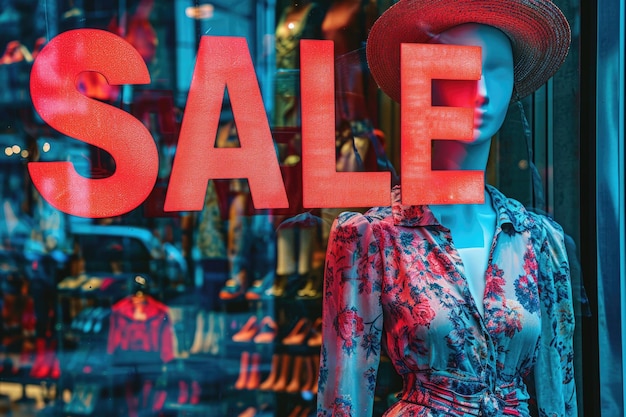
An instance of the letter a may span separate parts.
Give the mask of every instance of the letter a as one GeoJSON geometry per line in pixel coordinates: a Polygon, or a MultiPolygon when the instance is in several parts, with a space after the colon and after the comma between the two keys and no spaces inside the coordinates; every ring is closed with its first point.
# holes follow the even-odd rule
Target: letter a
{"type": "Polygon", "coordinates": [[[288,202],[260,91],[245,38],[203,36],[201,40],[182,125],[164,207],[166,211],[197,211],[202,209],[208,181],[212,179],[247,178],[255,208],[288,208],[288,202]],[[228,91],[241,146],[237,148],[214,148],[225,87],[228,91]]]}

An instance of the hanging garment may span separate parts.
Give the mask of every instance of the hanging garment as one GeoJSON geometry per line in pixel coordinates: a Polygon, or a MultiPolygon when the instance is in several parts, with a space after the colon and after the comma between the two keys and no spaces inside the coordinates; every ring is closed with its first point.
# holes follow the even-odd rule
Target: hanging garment
{"type": "Polygon", "coordinates": [[[409,206],[400,204],[400,187],[394,187],[391,207],[375,208],[364,214],[344,212],[334,223],[328,245],[323,308],[323,339],[317,415],[371,416],[381,348],[385,348],[404,385],[397,402],[386,411],[385,416],[421,416],[486,417],[539,415],[564,417],[577,415],[572,342],[574,323],[568,262],[561,228],[549,218],[528,212],[520,203],[506,198],[493,187],[487,185],[497,216],[497,223],[485,277],[484,314],[480,313],[469,289],[462,262],[448,229],[441,226],[427,206],[409,206]],[[541,411],[531,414],[531,404],[541,411]]]}
{"type": "Polygon", "coordinates": [[[107,348],[107,352],[112,356],[113,364],[126,364],[130,365],[166,363],[173,359],[173,340],[172,329],[167,306],[147,295],[144,295],[143,308],[144,319],[138,320],[135,314],[136,309],[132,296],[126,297],[113,305],[111,314],[107,348]]]}

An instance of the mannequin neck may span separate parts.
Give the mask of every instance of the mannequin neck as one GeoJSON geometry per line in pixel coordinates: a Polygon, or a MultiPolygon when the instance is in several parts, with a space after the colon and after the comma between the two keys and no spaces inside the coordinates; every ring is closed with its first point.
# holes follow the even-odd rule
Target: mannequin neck
{"type": "Polygon", "coordinates": [[[491,201],[490,195],[485,190],[485,203],[474,204],[432,205],[429,207],[441,225],[449,229],[457,249],[470,248],[488,248],[491,244],[490,239],[495,229],[495,224],[496,214],[491,201]]]}

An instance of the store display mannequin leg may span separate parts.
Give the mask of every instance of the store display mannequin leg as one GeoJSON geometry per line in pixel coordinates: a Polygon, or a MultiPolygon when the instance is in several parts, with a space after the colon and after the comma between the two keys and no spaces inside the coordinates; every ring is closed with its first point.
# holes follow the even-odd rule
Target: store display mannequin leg
{"type": "Polygon", "coordinates": [[[204,327],[205,320],[204,319],[204,311],[200,310],[197,314],[196,319],[196,326],[193,343],[190,349],[190,354],[196,354],[201,352],[204,338],[205,334],[204,327]]]}
{"type": "Polygon", "coordinates": [[[206,318],[207,328],[205,336],[202,347],[202,352],[207,353],[216,353],[218,345],[218,334],[216,331],[216,313],[212,311],[208,311],[206,314],[206,318]]]}
{"type": "Polygon", "coordinates": [[[272,357],[272,362],[271,366],[270,373],[263,383],[260,384],[259,389],[264,390],[271,390],[276,382],[279,374],[279,369],[281,361],[281,355],[275,353],[272,357]]]}
{"type": "Polygon", "coordinates": [[[258,388],[260,383],[260,371],[259,367],[260,363],[260,355],[257,351],[251,355],[251,360],[248,378],[246,385],[246,389],[250,390],[254,390],[258,388]]]}
{"type": "Polygon", "coordinates": [[[298,355],[294,359],[292,377],[289,383],[285,388],[285,391],[289,393],[298,393],[301,389],[301,384],[303,368],[304,360],[303,356],[298,355]]]}
{"type": "Polygon", "coordinates": [[[313,254],[313,244],[314,228],[308,227],[295,228],[293,227],[281,227],[277,232],[277,256],[276,279],[273,287],[268,291],[269,295],[279,296],[283,296],[288,288],[299,284],[302,278],[308,279],[308,275],[311,269],[313,254]]]}
{"type": "Polygon", "coordinates": [[[291,358],[289,354],[284,354],[282,358],[280,369],[280,374],[279,378],[274,385],[273,388],[274,391],[284,391],[288,383],[290,367],[291,358]]]}
{"type": "Polygon", "coordinates": [[[228,243],[228,255],[230,266],[231,275],[225,286],[220,292],[219,297],[223,300],[228,300],[237,298],[245,293],[248,285],[248,276],[246,268],[246,260],[247,249],[248,242],[246,242],[247,226],[247,217],[245,216],[246,206],[246,197],[244,193],[235,195],[231,203],[229,214],[228,243]]]}
{"type": "Polygon", "coordinates": [[[238,390],[244,389],[246,385],[248,377],[248,370],[250,362],[250,356],[249,352],[245,351],[241,354],[240,365],[239,375],[233,387],[238,390]]]}

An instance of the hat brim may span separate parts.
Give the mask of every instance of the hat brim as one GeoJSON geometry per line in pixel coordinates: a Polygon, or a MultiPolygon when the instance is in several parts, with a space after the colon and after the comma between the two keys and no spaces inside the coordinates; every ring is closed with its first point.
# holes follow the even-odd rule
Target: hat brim
{"type": "Polygon", "coordinates": [[[514,63],[514,80],[515,92],[520,98],[529,95],[543,85],[559,68],[567,56],[571,39],[570,27],[565,17],[557,6],[547,0],[401,0],[384,12],[373,25],[369,34],[366,46],[367,60],[372,75],[381,89],[395,101],[400,102],[400,43],[425,43],[446,30],[465,23],[474,23],[490,25],[499,29],[508,36],[512,44],[514,63]]]}

